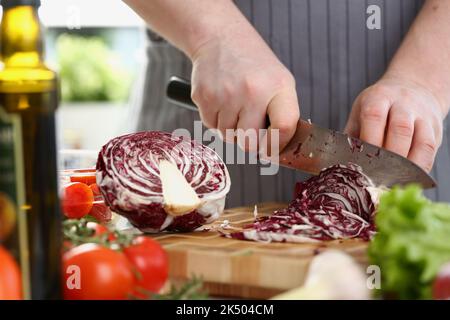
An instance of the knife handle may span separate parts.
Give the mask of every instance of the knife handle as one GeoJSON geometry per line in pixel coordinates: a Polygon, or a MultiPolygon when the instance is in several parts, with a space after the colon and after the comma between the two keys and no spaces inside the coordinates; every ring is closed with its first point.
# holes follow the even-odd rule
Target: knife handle
{"type": "MultiPolygon", "coordinates": [[[[191,83],[187,80],[176,76],[172,76],[169,80],[167,85],[166,94],[169,100],[174,103],[178,106],[194,111],[198,112],[198,108],[195,104],[191,98],[191,83]]],[[[265,126],[267,129],[270,125],[270,120],[267,114],[265,126]]]]}

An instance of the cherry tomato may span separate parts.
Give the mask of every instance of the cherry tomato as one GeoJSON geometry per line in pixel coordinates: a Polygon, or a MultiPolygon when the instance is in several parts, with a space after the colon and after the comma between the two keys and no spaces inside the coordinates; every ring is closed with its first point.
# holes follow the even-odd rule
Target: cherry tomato
{"type": "Polygon", "coordinates": [[[95,172],[91,173],[78,173],[71,176],[70,179],[71,182],[78,182],[83,183],[87,185],[90,185],[96,183],[96,179],[95,172]]]}
{"type": "Polygon", "coordinates": [[[159,243],[151,238],[143,236],[140,236],[135,239],[131,245],[123,250],[125,255],[135,268],[139,275],[137,282],[137,286],[146,290],[157,293],[163,286],[167,280],[168,276],[168,258],[166,253],[159,243]]]}
{"type": "Polygon", "coordinates": [[[93,207],[94,197],[92,190],[85,184],[79,182],[75,182],[69,184],[64,187],[64,193],[62,199],[63,212],[68,218],[77,219],[81,218],[88,214],[93,207]]]}
{"type": "Polygon", "coordinates": [[[20,270],[17,263],[7,250],[0,246],[0,300],[18,300],[22,299],[22,287],[20,270]]]}
{"type": "Polygon", "coordinates": [[[90,222],[92,221],[88,222],[86,226],[90,229],[94,230],[94,236],[98,236],[106,233],[110,231],[107,228],[101,224],[94,222],[90,222]]]}
{"type": "Polygon", "coordinates": [[[108,206],[105,205],[103,201],[103,197],[96,183],[94,183],[89,186],[93,193],[95,202],[89,214],[95,218],[100,222],[105,222],[110,221],[112,217],[112,213],[108,206]]]}
{"type": "Polygon", "coordinates": [[[15,206],[9,196],[1,192],[0,193],[0,242],[4,241],[10,236],[14,229],[16,225],[16,219],[17,221],[15,206]]]}
{"type": "MultiPolygon", "coordinates": [[[[99,236],[104,234],[108,234],[107,238],[111,241],[116,240],[116,237],[117,238],[113,232],[110,232],[108,228],[103,225],[102,224],[90,221],[89,223],[88,221],[86,227],[94,231],[94,233],[90,236],[94,237],[99,236]]],[[[63,251],[67,251],[75,247],[73,243],[69,240],[64,240],[63,243],[63,251]]]]}
{"type": "Polygon", "coordinates": [[[94,203],[92,208],[88,215],[90,215],[100,222],[106,222],[110,221],[112,217],[112,213],[110,209],[104,204],[98,203],[94,203]]]}
{"type": "Polygon", "coordinates": [[[63,255],[63,289],[64,299],[75,300],[116,300],[125,299],[132,293],[135,283],[135,278],[130,263],[122,253],[94,244],[84,244],[70,250],[63,255]]]}
{"type": "Polygon", "coordinates": [[[446,263],[440,270],[434,282],[432,290],[433,290],[433,297],[434,299],[443,300],[449,300],[450,298],[450,263],[446,263]]]}
{"type": "Polygon", "coordinates": [[[103,199],[102,196],[101,192],[97,184],[95,183],[91,184],[89,186],[92,191],[94,195],[95,200],[101,200],[103,199]]]}
{"type": "Polygon", "coordinates": [[[94,236],[99,236],[106,233],[109,233],[108,238],[111,241],[116,239],[116,237],[113,232],[111,232],[108,228],[103,225],[99,223],[93,222],[88,222],[87,225],[87,227],[94,230],[94,236]]]}

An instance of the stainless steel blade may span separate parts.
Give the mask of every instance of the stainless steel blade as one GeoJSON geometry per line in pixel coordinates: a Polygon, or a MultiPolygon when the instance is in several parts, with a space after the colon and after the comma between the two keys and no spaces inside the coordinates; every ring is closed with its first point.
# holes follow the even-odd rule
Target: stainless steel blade
{"type": "Polygon", "coordinates": [[[370,177],[376,185],[383,185],[389,187],[393,185],[404,185],[410,183],[418,183],[424,188],[431,188],[436,186],[434,179],[418,166],[407,159],[394,153],[367,143],[355,138],[352,138],[342,133],[320,127],[305,121],[301,120],[298,125],[296,133],[289,143],[282,151],[279,156],[279,165],[286,166],[313,174],[317,174],[324,168],[337,164],[345,164],[351,162],[361,166],[364,173],[370,177]]]}
{"type": "MultiPolygon", "coordinates": [[[[432,177],[416,165],[407,159],[396,154],[354,138],[350,138],[344,134],[317,126],[305,121],[301,120],[298,125],[296,133],[287,146],[280,153],[278,161],[280,165],[289,167],[313,174],[317,174],[324,168],[337,164],[345,164],[352,162],[361,166],[366,174],[377,184],[389,187],[395,184],[403,185],[409,183],[417,183],[426,188],[433,188],[436,184],[432,177]]],[[[167,96],[173,102],[188,109],[198,111],[190,96],[191,88],[189,81],[176,77],[171,77],[167,87],[167,96]]]]}

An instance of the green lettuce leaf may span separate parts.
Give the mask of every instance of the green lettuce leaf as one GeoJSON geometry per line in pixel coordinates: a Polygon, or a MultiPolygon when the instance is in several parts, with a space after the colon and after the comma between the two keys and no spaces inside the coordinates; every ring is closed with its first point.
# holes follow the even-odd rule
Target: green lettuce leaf
{"type": "Polygon", "coordinates": [[[369,247],[369,256],[372,264],[380,266],[382,280],[381,295],[403,299],[430,299],[432,282],[442,265],[450,260],[450,205],[442,203],[434,203],[424,197],[420,188],[414,184],[403,189],[396,187],[386,193],[381,197],[377,215],[375,219],[378,232],[369,247]]]}

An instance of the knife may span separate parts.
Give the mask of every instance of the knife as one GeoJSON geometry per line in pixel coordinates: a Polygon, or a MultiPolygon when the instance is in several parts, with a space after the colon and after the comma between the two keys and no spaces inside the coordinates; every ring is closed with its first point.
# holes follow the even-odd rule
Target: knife
{"type": "MultiPolygon", "coordinates": [[[[431,188],[436,186],[434,179],[416,164],[405,158],[392,152],[349,136],[340,132],[320,127],[310,122],[301,119],[298,123],[296,132],[288,144],[280,153],[277,161],[279,165],[295,169],[316,175],[323,169],[333,165],[340,164],[354,163],[360,166],[365,174],[370,177],[375,184],[390,187],[394,185],[405,185],[411,183],[418,183],[424,188],[431,188]]],[[[191,98],[191,86],[189,81],[176,77],[171,77],[167,86],[167,96],[171,101],[180,106],[194,111],[198,110],[191,98]]],[[[270,123],[266,120],[268,128],[270,123]]]]}

